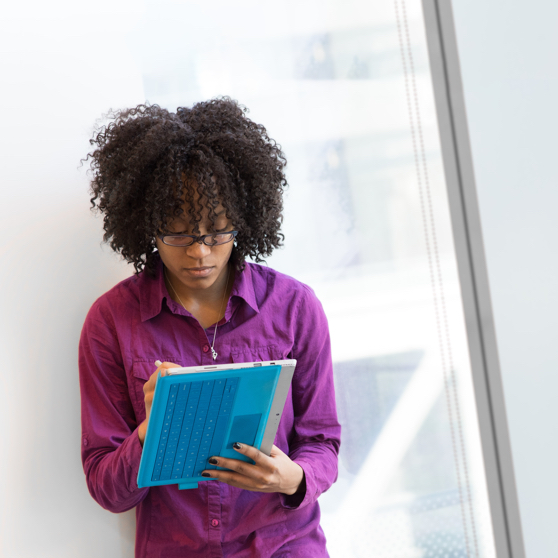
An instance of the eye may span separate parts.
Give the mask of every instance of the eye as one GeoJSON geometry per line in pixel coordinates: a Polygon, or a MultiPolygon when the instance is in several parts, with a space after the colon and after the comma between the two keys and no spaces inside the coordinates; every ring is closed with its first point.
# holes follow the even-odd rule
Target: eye
{"type": "Polygon", "coordinates": [[[164,235],[164,243],[173,246],[187,246],[192,244],[193,240],[190,236],[184,236],[164,235]]]}
{"type": "Polygon", "coordinates": [[[209,237],[207,237],[206,242],[207,245],[213,245],[211,246],[228,243],[234,239],[234,234],[228,233],[223,234],[214,234],[209,237]]]}

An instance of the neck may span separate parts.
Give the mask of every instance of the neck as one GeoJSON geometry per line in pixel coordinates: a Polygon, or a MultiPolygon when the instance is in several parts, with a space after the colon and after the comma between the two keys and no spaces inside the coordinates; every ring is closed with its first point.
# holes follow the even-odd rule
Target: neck
{"type": "Polygon", "coordinates": [[[189,289],[179,281],[164,267],[164,272],[165,280],[169,294],[173,300],[182,306],[198,319],[201,325],[205,328],[219,321],[224,315],[227,301],[230,295],[232,287],[234,272],[230,269],[229,264],[210,288],[197,290],[189,289]]]}

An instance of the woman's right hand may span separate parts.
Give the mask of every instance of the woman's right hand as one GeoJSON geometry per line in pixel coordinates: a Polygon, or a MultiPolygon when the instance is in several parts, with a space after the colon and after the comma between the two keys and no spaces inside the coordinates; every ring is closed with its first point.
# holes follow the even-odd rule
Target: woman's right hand
{"type": "Polygon", "coordinates": [[[145,420],[138,426],[138,434],[141,446],[143,446],[147,429],[147,426],[151,410],[156,383],[159,371],[161,371],[161,376],[167,375],[167,370],[171,368],[179,368],[180,365],[168,362],[163,362],[150,377],[148,381],[144,385],[143,389],[144,393],[144,397],[146,416],[145,420]]]}

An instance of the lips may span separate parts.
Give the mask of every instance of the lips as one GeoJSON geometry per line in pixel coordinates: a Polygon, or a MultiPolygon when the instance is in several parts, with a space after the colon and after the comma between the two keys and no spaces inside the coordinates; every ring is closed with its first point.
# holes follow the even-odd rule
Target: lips
{"type": "Polygon", "coordinates": [[[184,271],[188,273],[190,275],[196,277],[204,277],[208,275],[212,272],[213,268],[214,267],[194,267],[192,268],[185,268],[184,271]]]}

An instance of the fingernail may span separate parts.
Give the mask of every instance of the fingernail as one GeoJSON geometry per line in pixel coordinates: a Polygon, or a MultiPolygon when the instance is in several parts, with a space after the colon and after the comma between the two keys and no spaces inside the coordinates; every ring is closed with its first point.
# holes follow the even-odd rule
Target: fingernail
{"type": "Polygon", "coordinates": [[[206,472],[202,472],[201,475],[201,476],[206,477],[210,477],[210,474],[206,472]]]}
{"type": "Polygon", "coordinates": [[[242,447],[242,445],[240,443],[236,442],[232,444],[235,449],[241,449],[242,447]]]}
{"type": "Polygon", "coordinates": [[[216,459],[212,457],[210,458],[208,459],[210,460],[208,460],[210,464],[216,465],[218,463],[217,459],[216,459]]]}

